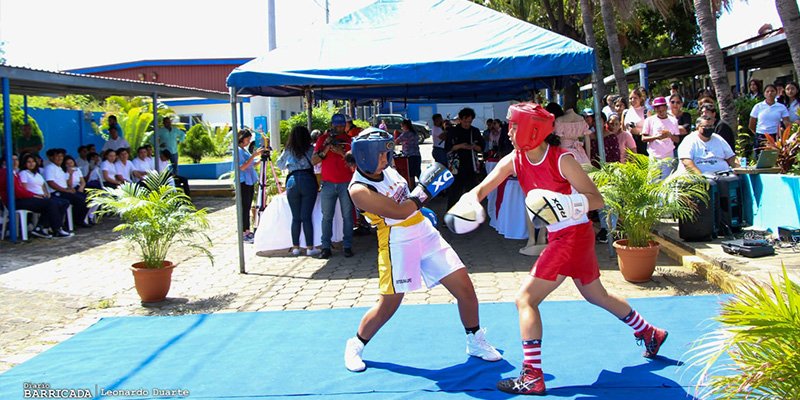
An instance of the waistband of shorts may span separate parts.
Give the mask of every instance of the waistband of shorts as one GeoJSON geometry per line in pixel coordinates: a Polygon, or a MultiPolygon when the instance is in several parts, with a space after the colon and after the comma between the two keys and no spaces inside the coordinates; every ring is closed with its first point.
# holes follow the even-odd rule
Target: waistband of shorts
{"type": "Polygon", "coordinates": [[[398,223],[390,225],[384,225],[378,229],[384,228],[401,227],[410,227],[416,225],[421,222],[425,221],[425,217],[417,210],[413,215],[402,221],[398,223]]]}

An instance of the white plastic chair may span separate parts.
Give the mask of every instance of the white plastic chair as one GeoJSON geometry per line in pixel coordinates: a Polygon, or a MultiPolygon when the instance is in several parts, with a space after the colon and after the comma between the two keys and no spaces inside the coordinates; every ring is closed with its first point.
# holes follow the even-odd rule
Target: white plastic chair
{"type": "MultiPolygon", "coordinates": [[[[16,217],[14,222],[18,223],[21,238],[24,242],[28,240],[28,216],[35,214],[28,210],[17,209],[16,212],[16,217]]],[[[0,229],[0,240],[4,240],[7,227],[7,225],[10,221],[8,209],[3,204],[0,213],[0,223],[2,226],[0,229]]]]}

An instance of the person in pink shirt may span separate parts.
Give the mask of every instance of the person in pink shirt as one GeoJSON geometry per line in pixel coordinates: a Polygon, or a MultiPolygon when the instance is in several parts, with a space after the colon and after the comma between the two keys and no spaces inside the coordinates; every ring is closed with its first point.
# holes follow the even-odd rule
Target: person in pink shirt
{"type": "Polygon", "coordinates": [[[661,178],[664,179],[672,172],[673,166],[675,144],[678,140],[680,134],[677,120],[672,116],[668,115],[667,110],[667,100],[663,97],[659,97],[653,100],[652,104],[656,112],[656,114],[645,119],[642,129],[642,139],[647,145],[647,150],[652,162],[659,162],[662,172],[661,178]]]}

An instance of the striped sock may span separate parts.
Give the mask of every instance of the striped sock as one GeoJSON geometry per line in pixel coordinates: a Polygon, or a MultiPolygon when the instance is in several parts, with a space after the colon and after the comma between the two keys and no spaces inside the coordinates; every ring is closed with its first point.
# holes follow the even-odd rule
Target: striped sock
{"type": "Polygon", "coordinates": [[[621,319],[621,320],[633,329],[635,335],[653,327],[639,314],[639,313],[632,309],[630,313],[625,317],[621,319]]]}
{"type": "Polygon", "coordinates": [[[541,369],[541,339],[535,340],[523,340],[522,342],[524,358],[523,362],[523,366],[528,366],[535,369],[541,369]]]}

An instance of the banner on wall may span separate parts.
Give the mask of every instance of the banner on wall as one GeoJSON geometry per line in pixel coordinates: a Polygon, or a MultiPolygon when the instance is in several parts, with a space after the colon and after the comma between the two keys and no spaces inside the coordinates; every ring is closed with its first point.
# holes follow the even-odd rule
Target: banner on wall
{"type": "Polygon", "coordinates": [[[267,123],[268,121],[266,116],[255,116],[254,121],[253,128],[256,134],[256,146],[260,147],[263,145],[265,136],[268,141],[268,132],[269,128],[267,123]]]}

